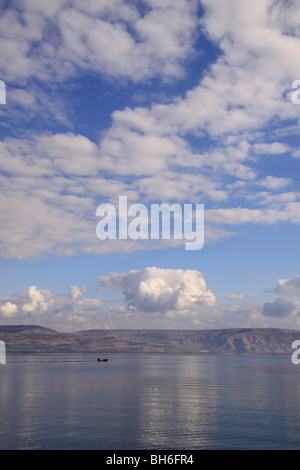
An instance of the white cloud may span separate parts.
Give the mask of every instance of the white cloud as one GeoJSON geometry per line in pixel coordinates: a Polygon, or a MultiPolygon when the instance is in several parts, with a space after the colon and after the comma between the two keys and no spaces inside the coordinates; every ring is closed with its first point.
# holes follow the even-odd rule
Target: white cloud
{"type": "Polygon", "coordinates": [[[255,144],[254,146],[254,150],[256,153],[267,154],[280,154],[288,152],[290,149],[288,145],[278,142],[274,142],[270,144],[266,143],[260,144],[255,144]]]}
{"type": "Polygon", "coordinates": [[[51,298],[48,303],[44,296],[41,292],[42,291],[38,291],[36,286],[30,286],[28,289],[27,293],[29,301],[30,302],[22,304],[22,309],[25,314],[31,313],[35,314],[39,314],[45,312],[48,308],[51,303],[52,303],[51,298]]]}
{"type": "Polygon", "coordinates": [[[215,305],[216,301],[215,295],[207,288],[203,275],[199,272],[194,270],[182,270],[164,269],[153,267],[149,267],[142,270],[133,270],[128,273],[113,273],[108,276],[101,276],[99,279],[99,289],[110,288],[121,291],[128,308],[132,309],[139,312],[158,313],[171,317],[179,315],[196,315],[201,308],[215,305]]]}
{"type": "Polygon", "coordinates": [[[241,300],[245,298],[245,294],[227,294],[226,297],[227,299],[232,300],[241,300]]]}
{"type": "Polygon", "coordinates": [[[97,145],[84,136],[70,133],[67,134],[57,134],[38,137],[36,143],[36,149],[37,154],[42,156],[48,162],[50,169],[51,167],[50,161],[54,163],[52,169],[53,173],[72,175],[79,175],[81,176],[90,175],[100,170],[100,165],[97,145]]]}
{"type": "Polygon", "coordinates": [[[228,197],[226,192],[220,184],[214,182],[203,174],[193,174],[181,172],[165,171],[156,176],[148,177],[137,179],[134,185],[139,193],[148,200],[175,201],[186,202],[203,202],[207,200],[212,201],[225,201],[228,197]]]}
{"type": "Polygon", "coordinates": [[[280,189],[292,184],[292,180],[289,178],[267,176],[264,180],[260,180],[259,183],[260,185],[264,186],[269,189],[280,189]]]}
{"type": "Polygon", "coordinates": [[[300,158],[300,150],[296,150],[292,152],[292,157],[296,159],[300,158]]]}
{"type": "MultiPolygon", "coordinates": [[[[80,329],[109,328],[192,329],[254,327],[273,327],[294,328],[300,325],[300,303],[280,298],[264,304],[257,302],[244,302],[244,294],[227,294],[227,299],[235,301],[232,305],[226,306],[218,303],[215,294],[207,287],[203,274],[195,270],[166,269],[152,267],[123,273],[113,273],[98,278],[100,293],[105,289],[114,289],[122,294],[124,300],[116,299],[114,294],[110,300],[107,292],[105,302],[96,296],[82,297],[87,291],[87,286],[70,285],[70,294],[63,294],[44,289],[39,289],[35,286],[29,286],[26,290],[10,296],[0,296],[0,316],[2,324],[36,324],[62,331],[77,331],[80,329]]],[[[296,294],[289,289],[288,293],[292,296],[296,294]]],[[[282,290],[279,295],[287,295],[282,290]]]]}
{"type": "Polygon", "coordinates": [[[112,173],[122,175],[155,175],[166,169],[172,165],[176,164],[180,155],[185,155],[187,152],[184,146],[185,144],[180,138],[172,137],[159,136],[149,133],[145,135],[124,128],[122,129],[118,128],[112,129],[101,142],[102,168],[112,173]]]}
{"type": "Polygon", "coordinates": [[[109,77],[128,78],[136,81],[155,76],[174,77],[183,76],[184,70],[182,64],[192,51],[194,35],[197,27],[196,2],[183,0],[170,4],[147,1],[144,6],[144,12],[139,11],[139,6],[122,0],[89,1],[85,2],[62,0],[52,2],[50,7],[33,0],[20,2],[5,10],[0,20],[0,45],[3,52],[1,72],[2,78],[8,81],[19,81],[33,77],[43,80],[60,80],[72,77],[81,69],[99,72],[109,77]]]}
{"type": "MultiPolygon", "coordinates": [[[[111,243],[101,246],[95,235],[95,209],[101,202],[114,201],[119,194],[127,194],[130,200],[144,203],[152,200],[206,203],[207,234],[229,234],[222,229],[221,224],[300,222],[299,194],[295,192],[272,195],[293,184],[291,179],[259,174],[258,160],[268,154],[280,154],[290,150],[288,145],[266,137],[263,128],[271,121],[275,124],[283,120],[298,118],[297,107],[283,97],[292,77],[300,75],[298,56],[299,44],[293,13],[298,15],[298,10],[289,3],[283,12],[280,0],[273,5],[268,1],[231,0],[225,3],[203,0],[205,13],[200,24],[208,39],[219,47],[221,53],[195,86],[184,95],[164,104],[157,103],[149,107],[127,108],[113,112],[111,125],[96,143],[84,135],[69,133],[30,135],[26,138],[8,138],[0,143],[1,159],[1,202],[0,252],[3,256],[24,258],[49,253],[62,254],[99,253],[113,250],[126,251],[139,248],[137,243],[111,243]],[[253,188],[257,189],[257,183],[267,190],[258,194],[267,208],[236,207],[235,196],[254,201],[253,188]],[[251,136],[252,130],[260,133],[251,136]]],[[[1,60],[8,77],[25,79],[34,75],[43,80],[61,79],[90,70],[116,78],[125,77],[139,80],[158,75],[167,79],[182,73],[181,63],[193,50],[198,19],[196,14],[197,2],[181,0],[160,2],[147,0],[144,6],[120,0],[86,1],[55,1],[48,7],[35,0],[19,2],[16,12],[8,8],[0,19],[1,40],[8,46],[1,60]]],[[[31,87],[28,91],[14,89],[14,101],[36,107],[31,87]]]]}
{"type": "Polygon", "coordinates": [[[3,317],[6,318],[10,318],[14,316],[17,313],[18,309],[17,305],[8,301],[2,305],[1,305],[0,309],[3,317]]]}
{"type": "Polygon", "coordinates": [[[65,294],[58,294],[46,289],[38,289],[37,286],[32,285],[25,290],[9,297],[0,296],[0,316],[2,323],[10,323],[13,318],[14,323],[25,324],[37,324],[46,326],[63,331],[75,331],[82,328],[93,328],[98,326],[101,321],[103,301],[96,298],[82,298],[82,295],[87,291],[85,286],[80,287],[75,285],[70,286],[71,295],[65,294]]]}
{"type": "Polygon", "coordinates": [[[277,192],[279,193],[264,191],[260,191],[247,197],[250,200],[258,200],[260,205],[266,205],[272,207],[276,207],[284,208],[284,205],[291,202],[296,202],[298,198],[299,200],[300,194],[294,191],[284,192],[277,192]]]}
{"type": "MultiPolygon", "coordinates": [[[[222,229],[222,224],[238,225],[244,223],[257,223],[300,222],[299,196],[296,192],[273,196],[274,190],[279,191],[292,182],[288,179],[269,176],[264,179],[255,181],[253,171],[243,163],[248,159],[249,145],[244,140],[219,151],[215,149],[198,156],[194,163],[191,152],[171,139],[169,147],[163,143],[169,139],[164,139],[153,148],[148,139],[145,152],[141,144],[139,153],[132,142],[128,146],[127,151],[131,158],[127,159],[123,147],[119,156],[109,163],[100,146],[84,136],[71,133],[61,134],[43,134],[24,139],[8,138],[0,143],[1,158],[0,167],[2,173],[0,177],[1,189],[0,201],[1,215],[0,237],[2,242],[0,246],[1,256],[23,258],[51,253],[59,254],[98,253],[113,251],[128,251],[141,248],[138,242],[115,240],[105,244],[98,242],[95,231],[97,222],[95,214],[97,206],[103,202],[117,203],[119,194],[127,195],[129,201],[147,203],[154,201],[188,203],[205,203],[206,241],[230,235],[222,229]],[[269,206],[264,210],[239,207],[209,208],[210,202],[230,205],[235,202],[231,199],[233,189],[223,181],[229,174],[245,191],[244,197],[249,198],[249,185],[262,185],[272,193],[257,194],[269,206]],[[157,150],[159,158],[150,159],[157,150]],[[132,181],[126,180],[129,173],[132,181]]],[[[146,246],[150,249],[166,245],[149,242],[146,246]]]]}
{"type": "Polygon", "coordinates": [[[87,289],[86,286],[80,287],[75,285],[71,285],[70,287],[70,291],[72,295],[72,299],[75,300],[80,299],[84,293],[85,293],[87,289]]]}
{"type": "Polygon", "coordinates": [[[206,218],[209,223],[236,225],[251,223],[268,224],[272,224],[280,222],[289,220],[289,216],[287,212],[283,212],[280,210],[266,209],[266,210],[235,207],[236,208],[213,209],[208,209],[206,212],[206,218]]]}
{"type": "MultiPolygon", "coordinates": [[[[149,109],[144,108],[128,109],[114,113],[113,129],[116,135],[129,139],[130,128],[133,135],[138,131],[147,135],[152,134],[164,136],[182,136],[186,133],[207,131],[211,136],[215,137],[229,133],[236,134],[261,129],[273,118],[286,119],[298,118],[296,107],[291,105],[290,101],[283,98],[291,78],[300,74],[300,67],[297,58],[300,38],[292,35],[291,31],[283,33],[284,25],[276,15],[281,9],[282,3],[278,2],[270,9],[271,1],[256,2],[250,1],[241,2],[234,0],[223,3],[205,0],[203,4],[205,8],[205,14],[201,21],[202,26],[210,40],[216,41],[223,53],[206,73],[199,84],[187,92],[183,98],[179,98],[168,104],[155,104],[149,109]],[[277,63],[284,64],[279,68],[277,63]]],[[[286,153],[289,149],[289,145],[279,142],[271,143],[255,143],[252,149],[257,153],[286,153]]],[[[233,174],[239,166],[240,162],[234,167],[230,159],[228,169],[233,174]]]]}

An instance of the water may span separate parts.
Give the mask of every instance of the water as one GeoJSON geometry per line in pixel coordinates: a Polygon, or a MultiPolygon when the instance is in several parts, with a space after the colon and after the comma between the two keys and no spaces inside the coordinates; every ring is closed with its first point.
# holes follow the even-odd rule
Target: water
{"type": "Polygon", "coordinates": [[[72,355],[8,356],[6,365],[0,365],[0,449],[102,449],[109,450],[150,449],[300,449],[300,367],[292,364],[290,357],[210,356],[181,355],[177,356],[161,355],[109,355],[109,363],[97,363],[95,355],[72,355]]]}

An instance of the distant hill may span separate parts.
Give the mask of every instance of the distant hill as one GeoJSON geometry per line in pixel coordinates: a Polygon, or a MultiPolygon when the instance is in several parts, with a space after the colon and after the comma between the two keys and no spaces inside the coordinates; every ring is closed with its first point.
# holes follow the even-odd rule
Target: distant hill
{"type": "Polygon", "coordinates": [[[263,328],[246,328],[203,330],[85,330],[74,333],[61,333],[54,330],[38,326],[15,325],[13,326],[0,326],[0,340],[5,341],[7,354],[12,353],[94,353],[98,354],[119,353],[164,353],[177,354],[182,353],[203,354],[207,353],[228,354],[292,354],[291,344],[295,340],[300,340],[300,331],[283,329],[263,328]]]}

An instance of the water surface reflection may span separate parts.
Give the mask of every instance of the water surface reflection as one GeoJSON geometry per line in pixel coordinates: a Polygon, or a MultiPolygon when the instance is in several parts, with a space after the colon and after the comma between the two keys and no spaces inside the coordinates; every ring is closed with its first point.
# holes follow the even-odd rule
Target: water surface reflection
{"type": "Polygon", "coordinates": [[[292,364],[289,357],[268,357],[136,355],[112,355],[108,363],[97,363],[94,356],[86,355],[28,356],[7,358],[7,364],[0,367],[1,418],[0,427],[0,449],[7,449],[186,449],[299,448],[300,422],[300,370],[292,364]]]}

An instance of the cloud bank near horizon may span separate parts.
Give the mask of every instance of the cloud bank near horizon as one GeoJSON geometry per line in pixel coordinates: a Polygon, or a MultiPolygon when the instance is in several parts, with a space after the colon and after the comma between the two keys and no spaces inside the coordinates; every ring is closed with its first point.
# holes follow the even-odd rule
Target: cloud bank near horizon
{"type": "Polygon", "coordinates": [[[77,331],[81,329],[135,328],[190,329],[251,327],[278,327],[295,329],[300,326],[300,301],[278,298],[271,302],[261,303],[249,302],[244,295],[228,294],[230,305],[220,299],[209,289],[201,272],[195,270],[167,269],[148,267],[142,270],[132,270],[126,273],[113,273],[98,278],[98,295],[93,294],[84,286],[71,285],[69,294],[60,294],[32,285],[25,290],[12,296],[0,296],[0,316],[2,324],[37,324],[63,331],[77,331]],[[112,296],[110,300],[101,296],[104,290],[116,290],[122,298],[112,296]]]}

